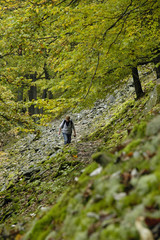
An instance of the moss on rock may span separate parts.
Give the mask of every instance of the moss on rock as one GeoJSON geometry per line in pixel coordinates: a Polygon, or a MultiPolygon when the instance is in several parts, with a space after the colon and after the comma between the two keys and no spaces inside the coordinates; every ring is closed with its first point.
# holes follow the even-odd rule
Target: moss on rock
{"type": "Polygon", "coordinates": [[[141,144],[142,140],[140,139],[136,139],[134,140],[126,146],[123,150],[123,152],[128,153],[135,150],[135,148],[141,144]]]}
{"type": "Polygon", "coordinates": [[[112,153],[106,152],[97,152],[93,154],[92,157],[93,160],[98,163],[104,167],[109,163],[112,162],[114,162],[114,155],[110,154],[112,153]]]}
{"type": "Polygon", "coordinates": [[[131,132],[130,136],[133,137],[141,138],[145,136],[145,134],[147,123],[143,121],[139,123],[134,126],[131,132]]]}

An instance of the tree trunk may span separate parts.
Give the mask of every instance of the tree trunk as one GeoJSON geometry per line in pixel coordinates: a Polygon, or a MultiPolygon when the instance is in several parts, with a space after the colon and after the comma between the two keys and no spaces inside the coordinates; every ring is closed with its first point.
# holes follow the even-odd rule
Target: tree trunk
{"type": "MultiPolygon", "coordinates": [[[[47,68],[47,64],[45,62],[44,66],[43,70],[44,68],[45,79],[50,80],[50,76],[47,68]]],[[[48,91],[48,89],[43,90],[45,91],[46,97],[45,98],[49,97],[47,98],[49,99],[53,99],[53,95],[51,91],[48,91]]],[[[43,92],[43,94],[44,94],[44,93],[43,92]]]]}
{"type": "Polygon", "coordinates": [[[157,94],[157,104],[159,104],[160,102],[160,55],[158,55],[154,60],[155,67],[157,78],[156,88],[157,94]]]}
{"type": "Polygon", "coordinates": [[[157,94],[157,104],[159,104],[160,102],[160,78],[158,79],[157,80],[156,88],[157,94]]]}
{"type": "MultiPolygon", "coordinates": [[[[46,99],[47,97],[47,89],[44,89],[42,95],[42,99],[46,99]]],[[[43,108],[44,107],[40,108],[40,113],[43,114],[43,108]]]]}
{"type": "MultiPolygon", "coordinates": [[[[17,100],[18,102],[21,101],[25,102],[26,100],[27,99],[23,99],[23,95],[24,91],[23,92],[24,86],[22,82],[22,86],[18,88],[17,96],[17,100]]],[[[22,107],[21,112],[25,113],[27,110],[25,107],[22,107]]]]}
{"type": "Polygon", "coordinates": [[[23,86],[22,86],[18,88],[18,92],[17,101],[23,101],[23,86]]]}
{"type": "Polygon", "coordinates": [[[42,95],[42,99],[46,99],[47,97],[47,89],[44,89],[42,95]]]}
{"type": "Polygon", "coordinates": [[[48,64],[44,63],[44,68],[43,66],[45,76],[46,77],[44,78],[49,80],[50,78],[50,76],[48,72],[47,65],[48,64]]]}
{"type": "MultiPolygon", "coordinates": [[[[32,86],[31,86],[28,92],[29,100],[30,101],[34,100],[32,99],[36,100],[37,98],[37,87],[38,86],[34,85],[32,86]]],[[[29,113],[30,115],[37,114],[38,114],[38,108],[35,107],[33,103],[29,108],[29,113]]],[[[32,82],[36,82],[36,77],[37,73],[36,72],[33,74],[29,74],[25,77],[32,79],[32,82]]]]}
{"type": "MultiPolygon", "coordinates": [[[[45,77],[45,79],[49,80],[50,78],[50,76],[48,72],[47,65],[48,64],[44,63],[44,68],[43,66],[45,77]]],[[[42,95],[42,99],[46,99],[48,94],[48,89],[46,89],[48,88],[44,89],[42,95]]],[[[43,108],[41,108],[40,111],[41,114],[43,114],[43,108]]]]}
{"type": "Polygon", "coordinates": [[[48,99],[53,99],[53,95],[51,91],[48,91],[48,99]]]}
{"type": "Polygon", "coordinates": [[[137,67],[132,67],[132,75],[135,88],[135,90],[137,98],[138,99],[144,95],[144,93],[142,89],[141,82],[140,81],[137,67]]]}
{"type": "Polygon", "coordinates": [[[155,65],[155,67],[157,78],[158,80],[160,78],[160,55],[158,55],[153,61],[155,65]],[[158,66],[156,66],[157,64],[158,66]],[[158,64],[159,64],[159,65],[158,65],[158,64]]]}

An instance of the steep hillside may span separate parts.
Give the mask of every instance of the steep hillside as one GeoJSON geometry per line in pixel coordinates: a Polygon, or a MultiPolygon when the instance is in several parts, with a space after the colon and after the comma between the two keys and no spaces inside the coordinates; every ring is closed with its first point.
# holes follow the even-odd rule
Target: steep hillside
{"type": "Polygon", "coordinates": [[[135,96],[132,79],[127,79],[123,88],[117,89],[104,100],[95,103],[94,108],[75,113],[70,113],[76,125],[78,136],[70,146],[63,147],[63,140],[58,138],[57,133],[59,124],[63,118],[55,121],[47,127],[40,129],[39,134],[31,134],[5,147],[0,155],[1,171],[0,181],[2,186],[0,194],[1,215],[0,220],[1,239],[48,240],[71,240],[106,239],[110,240],[121,239],[138,240],[140,235],[138,226],[144,221],[147,228],[151,230],[155,240],[159,239],[160,231],[160,224],[159,213],[160,201],[159,197],[160,189],[159,181],[160,177],[159,171],[160,149],[160,120],[159,116],[160,107],[157,101],[154,72],[150,68],[146,71],[142,70],[141,75],[145,96],[139,100],[134,100],[135,96]]]}

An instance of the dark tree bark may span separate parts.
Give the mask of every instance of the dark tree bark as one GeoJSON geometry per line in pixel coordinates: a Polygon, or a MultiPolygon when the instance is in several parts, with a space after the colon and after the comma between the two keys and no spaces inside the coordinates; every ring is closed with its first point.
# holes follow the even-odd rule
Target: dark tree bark
{"type": "MultiPolygon", "coordinates": [[[[25,103],[26,99],[23,99],[23,95],[24,91],[23,92],[24,86],[22,82],[22,86],[18,88],[17,99],[17,101],[24,101],[25,103]]],[[[24,106],[21,110],[21,112],[25,113],[27,110],[24,106]]]]}
{"type": "Polygon", "coordinates": [[[20,56],[24,55],[22,53],[22,45],[19,45],[18,51],[18,55],[20,56]]]}
{"type": "MultiPolygon", "coordinates": [[[[44,63],[44,68],[43,66],[45,77],[45,79],[49,80],[50,78],[50,76],[48,72],[47,65],[48,64],[44,63]]],[[[49,94],[47,87],[45,90],[44,88],[42,95],[42,99],[46,99],[49,94]]],[[[43,108],[41,108],[40,111],[41,114],[43,114],[43,108]]]]}
{"type": "MultiPolygon", "coordinates": [[[[53,95],[51,91],[48,91],[48,89],[44,89],[43,91],[43,95],[42,98],[47,98],[48,96],[48,99],[53,99],[53,95]]],[[[47,64],[45,62],[44,66],[43,70],[44,68],[45,79],[50,80],[50,76],[47,68],[47,64]]]]}
{"type": "Polygon", "coordinates": [[[155,67],[157,78],[158,80],[160,77],[160,56],[159,54],[156,58],[155,57],[153,61],[155,65],[159,64],[159,66],[155,66],[155,67]]]}
{"type": "Polygon", "coordinates": [[[141,82],[140,81],[137,67],[132,67],[132,75],[135,88],[135,90],[137,98],[138,99],[144,95],[144,93],[142,89],[141,82]]]}
{"type": "Polygon", "coordinates": [[[155,65],[155,69],[157,77],[156,92],[157,90],[157,104],[159,104],[160,102],[160,53],[156,58],[155,57],[153,61],[155,65]]]}
{"type": "MultiPolygon", "coordinates": [[[[38,86],[34,85],[32,86],[31,86],[28,92],[29,100],[30,101],[34,100],[32,99],[36,100],[37,98],[37,87],[38,86]]],[[[35,107],[33,103],[29,108],[28,111],[29,109],[29,113],[30,115],[37,114],[39,113],[38,108],[35,107]]],[[[36,78],[37,74],[36,72],[33,74],[28,74],[27,73],[26,78],[31,79],[32,79],[32,82],[36,82],[36,78]]]]}
{"type": "MultiPolygon", "coordinates": [[[[46,99],[47,97],[47,89],[44,89],[42,95],[42,99],[46,99]]],[[[40,108],[40,113],[43,114],[43,108],[44,107],[40,108]]]]}
{"type": "MultiPolygon", "coordinates": [[[[47,65],[48,64],[44,63],[44,68],[43,66],[45,77],[45,79],[50,80],[50,76],[48,72],[47,65]]],[[[44,99],[47,98],[48,93],[47,95],[48,91],[48,89],[47,88],[43,90],[42,98],[44,99]]]]}
{"type": "Polygon", "coordinates": [[[42,95],[42,99],[48,98],[47,97],[47,89],[44,89],[42,95]]]}
{"type": "Polygon", "coordinates": [[[53,95],[51,91],[48,91],[48,99],[53,99],[53,95]]]}
{"type": "Polygon", "coordinates": [[[43,66],[45,76],[46,77],[44,78],[49,80],[50,78],[50,76],[48,72],[47,65],[48,64],[44,63],[44,68],[43,66]]]}
{"type": "MultiPolygon", "coordinates": [[[[48,91],[48,89],[44,89],[43,94],[45,97],[46,99],[48,96],[48,99],[53,99],[53,95],[51,91],[48,91]]],[[[44,66],[43,70],[44,68],[45,79],[50,80],[51,77],[50,76],[47,68],[47,64],[45,62],[44,66]]]]}
{"type": "Polygon", "coordinates": [[[22,86],[18,88],[18,90],[17,101],[23,101],[23,86],[22,86]]]}

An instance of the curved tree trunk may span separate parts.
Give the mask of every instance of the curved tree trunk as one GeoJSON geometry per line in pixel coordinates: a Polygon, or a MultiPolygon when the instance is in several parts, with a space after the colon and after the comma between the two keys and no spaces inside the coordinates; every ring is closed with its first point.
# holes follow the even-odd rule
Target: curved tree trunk
{"type": "Polygon", "coordinates": [[[138,99],[144,95],[144,93],[142,89],[141,82],[140,81],[137,67],[132,67],[132,75],[135,88],[135,90],[137,98],[138,99]]]}

